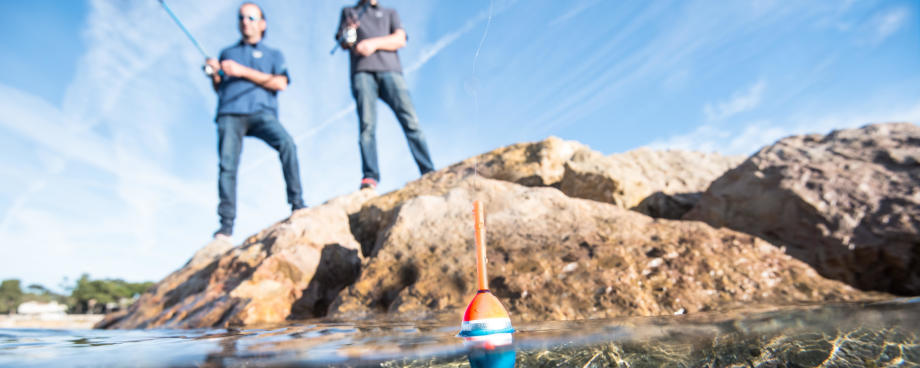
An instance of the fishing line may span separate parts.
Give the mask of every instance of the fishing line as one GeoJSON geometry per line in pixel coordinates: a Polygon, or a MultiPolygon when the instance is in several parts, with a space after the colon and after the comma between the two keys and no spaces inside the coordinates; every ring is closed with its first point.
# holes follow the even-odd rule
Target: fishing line
{"type": "MultiPolygon", "coordinates": [[[[471,89],[474,101],[474,124],[477,124],[474,135],[478,137],[479,135],[479,113],[478,92],[479,84],[476,75],[476,69],[478,62],[478,58],[483,45],[488,33],[492,20],[494,0],[490,0],[489,10],[487,22],[484,31],[474,55],[472,70],[472,77],[473,85],[471,89]]],[[[474,178],[478,176],[478,154],[474,158],[474,178]]]]}

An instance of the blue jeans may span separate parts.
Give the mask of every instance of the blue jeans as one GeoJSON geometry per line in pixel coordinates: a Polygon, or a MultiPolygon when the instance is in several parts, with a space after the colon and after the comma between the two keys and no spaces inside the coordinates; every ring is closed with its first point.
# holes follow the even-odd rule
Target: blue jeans
{"type": "Polygon", "coordinates": [[[359,143],[362,159],[363,177],[379,181],[380,177],[377,156],[375,131],[376,127],[376,103],[379,96],[394,112],[405,134],[409,147],[422,175],[434,170],[425,138],[421,129],[402,74],[398,72],[357,72],[352,75],[352,92],[356,102],[359,122],[359,143]]]}
{"type": "Polygon", "coordinates": [[[296,148],[294,141],[274,115],[268,112],[245,115],[222,115],[218,117],[217,122],[219,165],[219,179],[218,186],[220,203],[218,209],[222,227],[232,229],[236,213],[236,180],[243,140],[244,136],[252,136],[260,139],[277,151],[280,159],[287,188],[287,198],[293,209],[304,208],[296,148]]]}

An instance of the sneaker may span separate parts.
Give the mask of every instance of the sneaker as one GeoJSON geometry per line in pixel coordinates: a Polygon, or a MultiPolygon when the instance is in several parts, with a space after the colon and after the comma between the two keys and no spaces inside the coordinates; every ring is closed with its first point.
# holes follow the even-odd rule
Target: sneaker
{"type": "Polygon", "coordinates": [[[362,179],[361,184],[359,189],[364,189],[368,188],[372,189],[376,189],[377,183],[376,179],[370,178],[366,178],[362,179]]]}
{"type": "Polygon", "coordinates": [[[213,238],[216,239],[221,240],[225,240],[229,241],[232,234],[232,228],[226,227],[227,226],[223,226],[217,230],[213,235],[213,238]]]}

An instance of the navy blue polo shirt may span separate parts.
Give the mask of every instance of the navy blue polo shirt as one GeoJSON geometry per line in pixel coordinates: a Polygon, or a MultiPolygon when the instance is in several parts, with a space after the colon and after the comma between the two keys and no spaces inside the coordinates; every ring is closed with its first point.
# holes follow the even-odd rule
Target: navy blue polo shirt
{"type": "MultiPolygon", "coordinates": [[[[264,112],[271,112],[277,117],[278,113],[277,92],[268,90],[244,78],[232,77],[224,77],[217,89],[218,99],[217,116],[228,114],[252,114],[264,112]]],[[[282,53],[275,49],[265,46],[262,42],[252,45],[241,42],[226,48],[220,53],[219,60],[232,60],[242,65],[268,74],[281,75],[287,76],[290,84],[290,79],[282,53]]]]}

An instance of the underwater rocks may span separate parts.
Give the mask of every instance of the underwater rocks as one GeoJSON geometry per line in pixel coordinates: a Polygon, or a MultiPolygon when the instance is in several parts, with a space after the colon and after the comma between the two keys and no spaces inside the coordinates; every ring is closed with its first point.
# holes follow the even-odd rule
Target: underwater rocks
{"type": "Polygon", "coordinates": [[[762,149],[739,166],[715,181],[685,219],[701,220],[718,227],[726,227],[755,235],[785,247],[789,254],[808,263],[823,275],[866,290],[878,290],[905,295],[920,295],[920,126],[908,123],[869,125],[858,129],[838,130],[826,135],[791,136],[762,149]]]}

